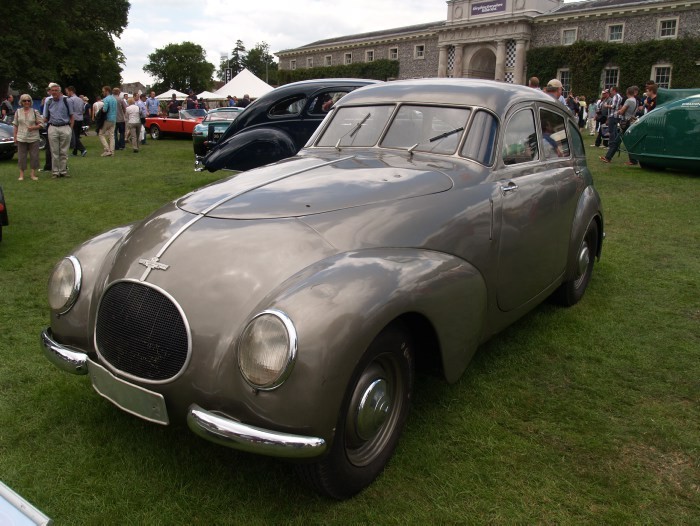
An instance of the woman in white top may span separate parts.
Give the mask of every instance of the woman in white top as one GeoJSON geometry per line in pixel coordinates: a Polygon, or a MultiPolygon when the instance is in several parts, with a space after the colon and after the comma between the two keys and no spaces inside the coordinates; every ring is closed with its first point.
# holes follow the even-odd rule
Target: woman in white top
{"type": "Polygon", "coordinates": [[[140,110],[133,98],[128,98],[128,105],[125,111],[125,118],[128,130],[127,134],[132,145],[134,154],[139,152],[139,140],[141,129],[140,110]]]}
{"type": "Polygon", "coordinates": [[[31,96],[27,94],[23,94],[20,98],[20,102],[21,108],[14,113],[13,127],[14,125],[14,141],[18,149],[18,163],[20,172],[19,179],[20,181],[24,180],[24,175],[27,165],[27,154],[29,154],[30,161],[31,177],[32,180],[37,180],[36,171],[39,167],[39,150],[40,138],[39,131],[42,127],[43,119],[39,112],[33,109],[31,96]]]}

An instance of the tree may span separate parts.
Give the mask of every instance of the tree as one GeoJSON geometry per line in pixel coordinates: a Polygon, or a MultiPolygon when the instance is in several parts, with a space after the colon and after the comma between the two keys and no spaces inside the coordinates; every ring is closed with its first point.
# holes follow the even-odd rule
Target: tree
{"type": "Polygon", "coordinates": [[[235,48],[231,51],[231,57],[226,61],[222,61],[218,74],[218,78],[222,81],[226,81],[225,71],[228,67],[232,69],[232,76],[236,75],[245,67],[244,62],[246,55],[246,50],[242,40],[237,40],[235,48]]]}
{"type": "Polygon", "coordinates": [[[273,57],[269,51],[269,46],[266,42],[262,42],[255,45],[248,53],[244,61],[245,67],[258,77],[271,84],[277,84],[277,74],[278,66],[273,57]]]}
{"type": "Polygon", "coordinates": [[[0,34],[0,48],[6,51],[0,55],[0,95],[5,95],[10,87],[21,92],[28,92],[37,98],[45,95],[45,89],[49,82],[56,82],[62,85],[75,85],[79,93],[95,96],[104,84],[115,85],[121,83],[121,66],[124,62],[124,56],[114,42],[114,38],[120,36],[127,24],[130,5],[129,0],[72,0],[68,8],[41,0],[25,0],[18,9],[12,9],[0,34]]]}
{"type": "Polygon", "coordinates": [[[212,84],[212,75],[215,69],[214,65],[206,61],[205,53],[202,47],[187,41],[180,44],[169,44],[163,48],[157,49],[148,56],[149,62],[143,67],[144,71],[150,74],[158,80],[153,86],[154,91],[165,91],[172,88],[185,92],[189,89],[199,92],[209,89],[212,84]]]}

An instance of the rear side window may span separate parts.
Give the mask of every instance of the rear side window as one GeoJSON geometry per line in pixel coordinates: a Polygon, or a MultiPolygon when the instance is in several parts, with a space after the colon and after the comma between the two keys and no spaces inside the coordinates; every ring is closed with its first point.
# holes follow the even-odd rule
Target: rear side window
{"type": "Polygon", "coordinates": [[[268,113],[272,117],[296,115],[300,114],[306,102],[306,97],[303,95],[297,95],[284,99],[273,106],[272,106],[268,113]]]}
{"type": "Polygon", "coordinates": [[[489,166],[493,163],[498,133],[498,123],[493,115],[485,111],[479,110],[474,116],[461,152],[461,155],[484,165],[489,166]]]}
{"type": "Polygon", "coordinates": [[[583,143],[582,138],[578,129],[577,129],[570,121],[568,125],[569,131],[569,135],[571,139],[571,143],[573,154],[577,157],[585,157],[585,151],[583,143]]]}
{"type": "Polygon", "coordinates": [[[566,130],[565,121],[564,117],[556,113],[543,109],[540,112],[540,120],[542,132],[543,143],[542,143],[544,159],[554,159],[564,157],[569,157],[570,151],[566,130]]]}
{"type": "Polygon", "coordinates": [[[317,95],[312,101],[309,107],[308,113],[312,115],[324,115],[330,111],[337,101],[348,93],[345,91],[329,91],[317,95]]]}
{"type": "Polygon", "coordinates": [[[502,151],[503,164],[510,165],[533,161],[538,159],[538,143],[533,111],[530,109],[524,109],[515,113],[509,121],[506,127],[502,151]]]}

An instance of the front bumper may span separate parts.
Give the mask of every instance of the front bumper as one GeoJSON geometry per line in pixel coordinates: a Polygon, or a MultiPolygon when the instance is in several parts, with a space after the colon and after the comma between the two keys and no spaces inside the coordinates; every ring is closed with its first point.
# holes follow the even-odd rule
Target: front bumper
{"type": "MultiPolygon", "coordinates": [[[[291,434],[268,430],[245,424],[225,416],[207,411],[193,403],[188,410],[187,419],[188,426],[195,434],[209,441],[235,449],[274,457],[303,459],[321,456],[326,450],[327,444],[325,439],[291,434]]],[[[41,334],[41,345],[48,360],[61,370],[75,374],[84,375],[90,372],[88,355],[84,352],[65,346],[54,340],[51,331],[48,327],[41,334]]],[[[128,412],[151,421],[157,421],[140,415],[138,411],[130,410],[105,394],[105,390],[96,386],[97,392],[128,412]]],[[[105,380],[104,371],[99,377],[102,384],[105,380]]],[[[114,378],[124,385],[124,380],[114,378]]],[[[133,388],[144,390],[137,386],[133,388]]]]}

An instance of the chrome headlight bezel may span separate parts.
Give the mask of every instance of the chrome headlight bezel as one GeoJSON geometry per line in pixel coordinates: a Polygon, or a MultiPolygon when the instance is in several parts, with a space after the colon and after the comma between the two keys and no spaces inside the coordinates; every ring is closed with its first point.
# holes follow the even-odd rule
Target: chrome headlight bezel
{"type": "Polygon", "coordinates": [[[48,283],[48,299],[50,307],[59,315],[66,314],[74,305],[77,300],[80,293],[82,281],[82,269],[79,260],[74,256],[68,256],[64,258],[55,266],[48,283]],[[55,294],[56,297],[51,297],[55,294]]]}
{"type": "Polygon", "coordinates": [[[297,333],[291,318],[284,312],[274,309],[267,309],[257,314],[247,323],[238,340],[237,356],[238,366],[242,376],[247,383],[256,390],[272,390],[282,385],[292,372],[297,354],[297,333]],[[255,359],[262,357],[260,346],[264,346],[271,339],[266,337],[250,338],[254,330],[265,330],[260,324],[272,318],[280,324],[276,327],[285,331],[286,343],[281,355],[273,357],[278,366],[265,380],[255,381],[254,372],[261,376],[261,372],[263,368],[261,361],[255,359]]]}

